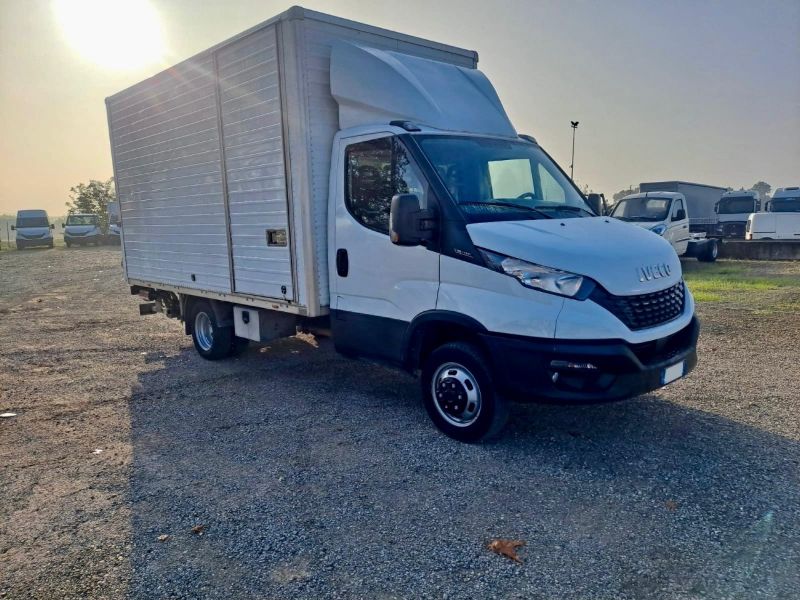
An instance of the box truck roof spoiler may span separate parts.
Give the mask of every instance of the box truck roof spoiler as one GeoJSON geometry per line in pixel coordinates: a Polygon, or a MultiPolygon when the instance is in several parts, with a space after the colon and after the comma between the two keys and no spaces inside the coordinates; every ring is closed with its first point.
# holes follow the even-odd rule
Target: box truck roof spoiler
{"type": "Polygon", "coordinates": [[[339,124],[342,129],[397,120],[408,121],[440,130],[491,135],[517,138],[517,133],[509,119],[492,84],[481,71],[397,52],[370,47],[344,41],[333,43],[331,61],[331,91],[339,107],[339,124]]]}

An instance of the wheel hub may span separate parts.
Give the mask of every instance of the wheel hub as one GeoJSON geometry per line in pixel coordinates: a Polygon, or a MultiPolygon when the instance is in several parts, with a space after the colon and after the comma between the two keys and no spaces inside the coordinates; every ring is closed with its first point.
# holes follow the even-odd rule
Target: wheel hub
{"type": "Polygon", "coordinates": [[[458,417],[461,415],[466,407],[467,399],[467,391],[464,385],[459,380],[454,377],[447,377],[442,379],[437,387],[437,400],[444,411],[453,416],[458,417]]]}
{"type": "Polygon", "coordinates": [[[448,363],[440,367],[435,374],[432,384],[434,400],[438,412],[450,423],[459,427],[464,427],[470,425],[477,419],[481,409],[481,396],[476,379],[464,366],[453,363],[448,363]]]}

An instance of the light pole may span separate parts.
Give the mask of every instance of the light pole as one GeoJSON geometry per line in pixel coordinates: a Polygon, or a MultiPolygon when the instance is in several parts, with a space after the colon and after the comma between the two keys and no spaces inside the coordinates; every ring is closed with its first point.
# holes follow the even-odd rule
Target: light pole
{"type": "Polygon", "coordinates": [[[574,165],[575,143],[575,136],[576,132],[579,122],[577,121],[571,121],[571,126],[573,131],[572,140],[572,155],[570,167],[570,178],[574,180],[574,165]]]}

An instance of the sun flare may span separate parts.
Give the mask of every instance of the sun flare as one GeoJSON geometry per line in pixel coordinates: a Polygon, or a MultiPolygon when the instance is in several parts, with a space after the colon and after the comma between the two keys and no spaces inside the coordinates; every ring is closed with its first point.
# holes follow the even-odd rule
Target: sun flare
{"type": "Polygon", "coordinates": [[[149,0],[53,0],[53,10],[64,36],[75,51],[85,59],[101,67],[114,70],[132,70],[148,66],[163,60],[165,49],[162,28],[158,14],[149,0]]]}

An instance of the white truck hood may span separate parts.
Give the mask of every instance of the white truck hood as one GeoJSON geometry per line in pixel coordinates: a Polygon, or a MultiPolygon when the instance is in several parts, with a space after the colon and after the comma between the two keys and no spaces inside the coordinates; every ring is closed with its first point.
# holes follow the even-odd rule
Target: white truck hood
{"type": "Polygon", "coordinates": [[[663,238],[645,229],[608,217],[582,218],[492,222],[469,224],[467,230],[473,242],[477,247],[544,266],[588,276],[614,295],[632,295],[659,291],[677,283],[682,277],[680,261],[672,246],[663,238]]]}

